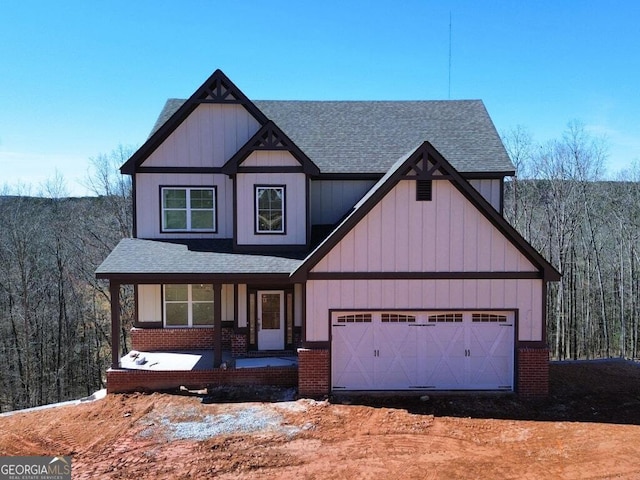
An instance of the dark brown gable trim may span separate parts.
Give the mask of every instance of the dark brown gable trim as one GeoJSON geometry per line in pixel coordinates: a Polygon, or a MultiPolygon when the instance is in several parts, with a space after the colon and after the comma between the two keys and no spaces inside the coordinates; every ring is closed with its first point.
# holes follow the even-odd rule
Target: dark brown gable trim
{"type": "MultiPolygon", "coordinates": [[[[246,143],[240,150],[229,159],[222,168],[222,172],[231,175],[239,172],[243,161],[247,159],[254,151],[287,151],[301,164],[301,171],[309,175],[316,175],[320,173],[319,169],[309,158],[274,122],[269,120],[246,143]]],[[[243,167],[254,169],[259,167],[243,167]]],[[[266,170],[261,169],[256,172],[262,172],[266,170]]]]}
{"type": "Polygon", "coordinates": [[[383,173],[320,173],[320,174],[312,176],[312,180],[342,180],[346,181],[357,180],[378,181],[383,177],[383,173]]]}
{"type": "Polygon", "coordinates": [[[306,173],[303,171],[303,167],[283,166],[270,166],[260,167],[252,166],[250,167],[238,167],[237,173],[306,173]]]}
{"type": "Polygon", "coordinates": [[[99,273],[95,275],[97,279],[108,279],[113,283],[138,285],[136,284],[147,284],[182,283],[186,284],[191,283],[232,283],[271,284],[275,283],[288,284],[292,283],[289,274],[284,273],[239,273],[235,274],[229,273],[208,273],[206,274],[196,273],[99,273]]]}
{"type": "MultiPolygon", "coordinates": [[[[238,253],[255,254],[279,254],[298,253],[303,254],[306,250],[306,244],[234,244],[234,251],[238,253]]],[[[279,236],[284,234],[275,234],[279,236]]]]}
{"type": "Polygon", "coordinates": [[[134,174],[142,164],[168,137],[201,103],[241,104],[262,126],[268,122],[267,118],[240,90],[219,68],[198,88],[190,98],[183,103],[180,107],[132,156],[119,170],[124,174],[134,174]]]}
{"type": "Polygon", "coordinates": [[[222,173],[221,167],[140,167],[135,171],[138,173],[167,174],[218,174],[222,173]]]}
{"type": "Polygon", "coordinates": [[[446,280],[469,279],[542,279],[542,274],[537,271],[535,272],[311,272],[307,274],[307,280],[404,280],[408,279],[423,280],[446,280]]]}
{"type": "Polygon", "coordinates": [[[489,179],[502,179],[507,176],[514,176],[516,171],[496,171],[494,172],[459,172],[461,176],[468,180],[489,179]]]}

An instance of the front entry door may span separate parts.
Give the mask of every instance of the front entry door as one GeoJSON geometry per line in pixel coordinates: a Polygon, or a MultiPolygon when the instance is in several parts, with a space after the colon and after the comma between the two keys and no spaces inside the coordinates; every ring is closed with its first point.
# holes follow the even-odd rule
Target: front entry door
{"type": "Polygon", "coordinates": [[[258,308],[257,317],[258,337],[258,350],[284,350],[284,291],[258,291],[258,308]]]}

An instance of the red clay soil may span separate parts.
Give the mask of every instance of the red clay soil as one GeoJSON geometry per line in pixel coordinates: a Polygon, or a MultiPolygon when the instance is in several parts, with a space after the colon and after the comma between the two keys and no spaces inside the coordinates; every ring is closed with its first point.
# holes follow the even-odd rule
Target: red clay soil
{"type": "Polygon", "coordinates": [[[511,396],[433,396],[424,402],[417,398],[335,398],[328,401],[260,401],[279,396],[278,391],[266,389],[219,391],[206,398],[165,393],[115,395],[90,403],[0,417],[0,455],[72,455],[74,479],[217,478],[311,478],[334,479],[354,478],[479,479],[640,479],[640,367],[628,362],[614,361],[559,364],[551,366],[551,396],[545,401],[523,401],[511,396]]]}

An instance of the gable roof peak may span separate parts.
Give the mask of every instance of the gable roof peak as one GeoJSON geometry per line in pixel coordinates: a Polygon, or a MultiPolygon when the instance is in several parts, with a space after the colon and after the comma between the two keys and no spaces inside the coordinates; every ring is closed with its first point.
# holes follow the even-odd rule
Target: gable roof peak
{"type": "Polygon", "coordinates": [[[307,274],[349,231],[355,227],[378,202],[402,180],[419,180],[427,178],[448,181],[468,200],[507,238],[537,267],[545,281],[559,281],[561,274],[507,222],[488,202],[449,162],[430,142],[425,141],[398,159],[385,175],[370,189],[329,235],[305,259],[291,275],[295,278],[305,278],[307,274]]]}
{"type": "Polygon", "coordinates": [[[223,173],[231,175],[237,173],[243,161],[247,159],[254,151],[274,151],[279,150],[288,151],[300,164],[304,173],[311,175],[316,175],[320,173],[319,169],[313,162],[273,121],[269,120],[247,141],[245,145],[238,150],[225,164],[222,168],[223,173]]]}
{"type": "Polygon", "coordinates": [[[168,116],[162,124],[158,125],[161,119],[157,122],[153,132],[147,140],[119,170],[124,174],[133,174],[136,170],[151,154],[199,105],[205,103],[228,104],[240,104],[262,125],[268,122],[268,118],[220,69],[216,69],[213,73],[188,99],[178,106],[176,99],[168,100],[165,109],[170,104],[178,108],[168,116]]]}

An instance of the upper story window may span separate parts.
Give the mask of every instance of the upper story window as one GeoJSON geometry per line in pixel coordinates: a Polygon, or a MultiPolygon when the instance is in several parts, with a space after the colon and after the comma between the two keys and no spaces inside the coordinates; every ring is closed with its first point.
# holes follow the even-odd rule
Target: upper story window
{"type": "Polygon", "coordinates": [[[285,233],[285,186],[255,186],[255,223],[256,233],[285,233]]]}
{"type": "Polygon", "coordinates": [[[164,286],[164,324],[168,327],[182,327],[211,326],[214,322],[214,294],[213,285],[209,284],[168,284],[164,286]]]}
{"type": "Polygon", "coordinates": [[[217,231],[216,218],[216,191],[214,187],[205,188],[201,187],[194,188],[178,187],[163,187],[161,191],[162,201],[162,232],[169,232],[191,231],[200,232],[213,232],[217,231]]]}

